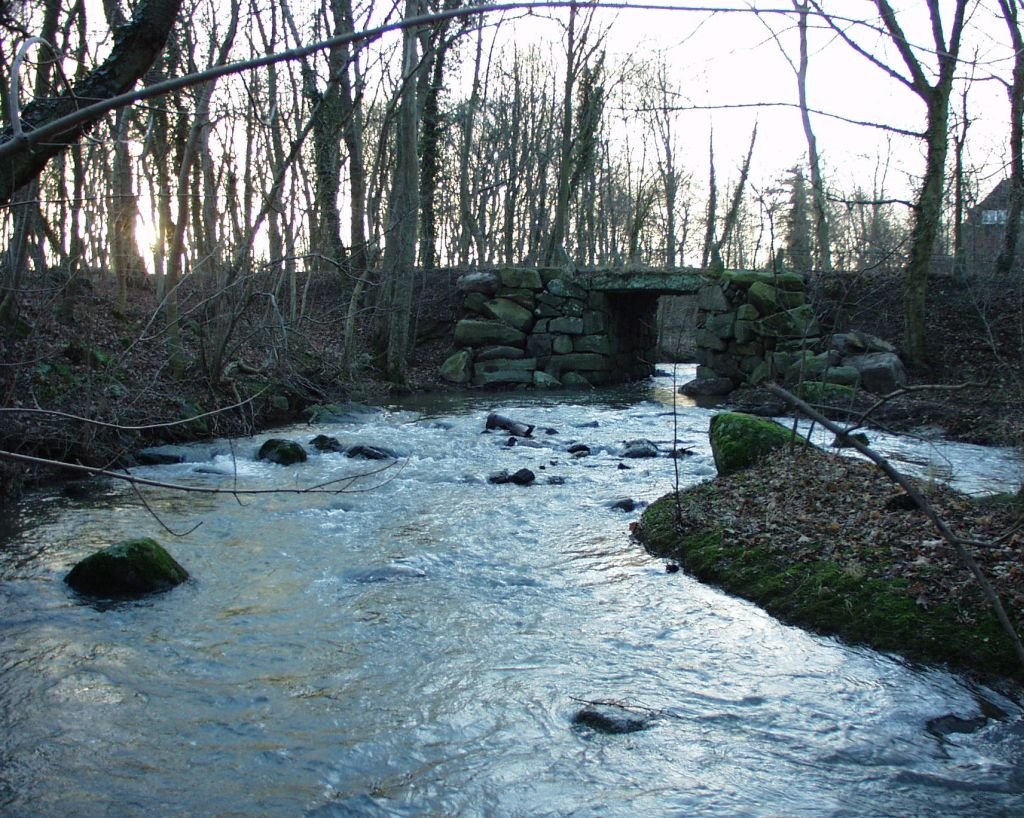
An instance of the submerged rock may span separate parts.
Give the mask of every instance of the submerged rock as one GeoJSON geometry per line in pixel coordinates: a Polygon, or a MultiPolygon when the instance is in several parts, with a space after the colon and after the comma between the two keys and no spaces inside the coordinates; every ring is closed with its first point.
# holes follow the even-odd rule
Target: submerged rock
{"type": "Polygon", "coordinates": [[[287,466],[306,461],[308,456],[302,446],[294,441],[276,438],[271,438],[264,442],[257,455],[257,460],[266,460],[280,465],[287,466]]]}
{"type": "Polygon", "coordinates": [[[120,542],[87,557],[75,565],[65,578],[65,582],[78,592],[88,595],[106,597],[135,596],[167,590],[188,579],[188,573],[163,547],[150,538],[140,538],[120,542]]]}
{"type": "Polygon", "coordinates": [[[609,509],[627,512],[632,512],[646,505],[643,501],[638,501],[632,498],[623,498],[612,501],[608,504],[609,509]]]}
{"type": "Polygon", "coordinates": [[[587,705],[576,712],[571,720],[575,726],[587,727],[597,732],[608,734],[623,734],[641,731],[649,727],[652,720],[650,715],[633,711],[621,705],[596,703],[587,705]]]}
{"type": "Polygon", "coordinates": [[[399,455],[394,451],[385,447],[362,444],[357,444],[348,448],[346,452],[347,456],[351,458],[357,457],[366,459],[375,460],[398,459],[399,455]]]}
{"type": "Polygon", "coordinates": [[[652,441],[644,439],[638,439],[624,442],[624,449],[622,453],[622,457],[627,458],[650,458],[658,456],[658,448],[652,441]]]}
{"type": "Polygon", "coordinates": [[[308,441],[314,448],[321,452],[336,453],[342,453],[346,451],[346,447],[335,438],[331,436],[321,434],[308,441]]]}
{"type": "Polygon", "coordinates": [[[524,486],[532,484],[536,479],[535,473],[529,469],[523,468],[511,474],[506,470],[494,473],[488,477],[488,482],[497,485],[511,483],[524,486]]]}

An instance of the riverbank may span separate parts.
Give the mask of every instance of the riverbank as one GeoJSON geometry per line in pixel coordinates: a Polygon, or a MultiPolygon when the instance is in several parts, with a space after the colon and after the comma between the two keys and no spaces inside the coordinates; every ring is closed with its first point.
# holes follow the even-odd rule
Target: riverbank
{"type": "MultiPolygon", "coordinates": [[[[637,534],[651,553],[675,560],[696,577],[754,602],[783,621],[920,662],[1024,681],[1024,670],[976,582],[922,512],[907,506],[901,492],[870,464],[816,450],[779,451],[744,471],[664,497],[645,511],[637,534]]],[[[1024,499],[1021,494],[975,500],[938,484],[921,486],[928,500],[960,537],[971,542],[971,551],[1002,600],[1019,633],[1024,620],[1024,499]]]]}

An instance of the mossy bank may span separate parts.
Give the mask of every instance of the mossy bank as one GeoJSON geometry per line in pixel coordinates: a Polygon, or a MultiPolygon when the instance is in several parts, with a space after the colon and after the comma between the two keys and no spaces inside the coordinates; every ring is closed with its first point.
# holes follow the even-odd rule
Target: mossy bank
{"type": "MultiPolygon", "coordinates": [[[[644,512],[639,534],[650,553],[676,560],[693,576],[755,603],[782,621],[928,664],[940,664],[985,675],[1024,679],[1010,640],[950,548],[937,538],[924,515],[895,503],[896,491],[869,465],[806,449],[778,452],[748,470],[663,497],[644,512]]],[[[928,499],[970,529],[982,523],[1014,525],[1021,512],[1015,503],[983,505],[942,487],[931,487],[928,499]]],[[[1020,624],[1019,584],[1005,577],[1019,554],[1007,553],[993,564],[995,548],[980,558],[989,561],[987,574],[999,580],[1001,596],[1016,626],[1020,624]]]]}

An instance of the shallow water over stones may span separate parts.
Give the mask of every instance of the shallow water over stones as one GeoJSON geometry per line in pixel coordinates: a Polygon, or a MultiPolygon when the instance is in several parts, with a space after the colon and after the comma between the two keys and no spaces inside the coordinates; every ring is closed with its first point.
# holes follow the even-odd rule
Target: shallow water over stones
{"type": "MultiPolygon", "coordinates": [[[[669,378],[642,389],[582,394],[439,398],[351,416],[343,423],[291,427],[251,439],[189,448],[187,462],[139,469],[144,477],[199,486],[296,488],[345,479],[346,493],[230,497],[146,490],[147,502],[178,532],[203,524],[182,539],[167,536],[132,494],[118,486],[79,501],[42,493],[26,498],[0,534],[0,619],[4,647],[0,669],[0,814],[15,816],[754,816],[1012,815],[1024,813],[1024,721],[1016,703],[944,672],[911,668],[889,657],[782,626],[756,608],[666,569],[628,538],[641,507],[673,486],[709,478],[714,471],[705,433],[712,410],[687,407],[672,421],[669,378]],[[155,537],[189,570],[193,580],[157,598],[93,606],[66,588],[62,578],[73,563],[97,547],[137,534],[155,537]],[[274,436],[307,443],[308,462],[286,467],[255,459],[261,443],[274,436]],[[642,729],[613,735],[573,722],[587,706],[635,716],[642,729]],[[398,461],[370,461],[308,446],[316,434],[400,453],[398,461]],[[508,447],[508,434],[482,432],[491,411],[536,426],[533,436],[508,447]],[[489,474],[524,469],[538,476],[529,486],[488,483],[489,474]],[[623,458],[625,443],[650,439],[660,457],[623,458]]],[[[885,438],[871,432],[872,442],[928,474],[951,469],[970,491],[993,490],[1021,477],[1011,453],[885,438]]]]}

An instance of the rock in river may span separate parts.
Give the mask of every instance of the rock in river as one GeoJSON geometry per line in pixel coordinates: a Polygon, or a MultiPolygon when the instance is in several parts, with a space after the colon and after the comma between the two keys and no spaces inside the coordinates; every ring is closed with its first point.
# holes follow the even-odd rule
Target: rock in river
{"type": "Polygon", "coordinates": [[[271,438],[264,442],[257,455],[257,460],[265,460],[285,466],[307,461],[307,455],[302,446],[294,441],[285,439],[271,438]]]}
{"type": "Polygon", "coordinates": [[[597,732],[607,734],[625,734],[643,730],[650,726],[651,718],[648,714],[631,710],[621,705],[601,703],[592,703],[583,707],[574,714],[572,721],[575,726],[587,727],[597,732]]]}
{"type": "Polygon", "coordinates": [[[134,596],[167,590],[188,579],[188,573],[163,547],[150,538],[139,538],[120,542],[87,557],[76,564],[64,579],[76,591],[87,595],[106,597],[134,596]]]}

